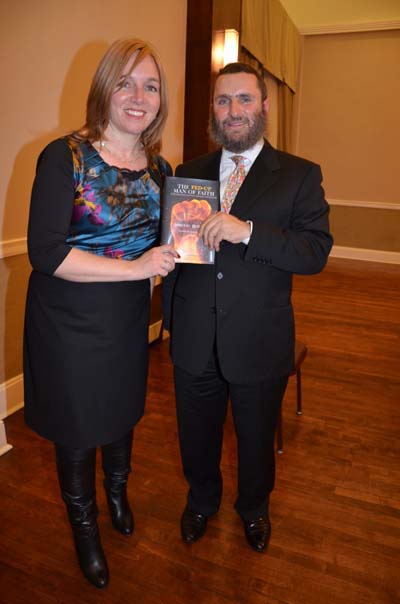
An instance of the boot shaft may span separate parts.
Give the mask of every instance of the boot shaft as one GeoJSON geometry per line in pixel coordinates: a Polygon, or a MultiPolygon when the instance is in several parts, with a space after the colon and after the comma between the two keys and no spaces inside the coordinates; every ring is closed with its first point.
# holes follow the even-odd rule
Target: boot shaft
{"type": "Polygon", "coordinates": [[[131,431],[123,437],[123,438],[102,447],[102,465],[105,477],[105,486],[107,491],[116,494],[120,493],[125,489],[131,469],[131,457],[133,437],[133,431],[131,431]]]}

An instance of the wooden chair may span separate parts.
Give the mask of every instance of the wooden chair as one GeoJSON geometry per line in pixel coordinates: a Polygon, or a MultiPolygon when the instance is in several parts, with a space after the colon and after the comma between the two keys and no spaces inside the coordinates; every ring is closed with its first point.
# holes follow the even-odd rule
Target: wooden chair
{"type": "MultiPolygon", "coordinates": [[[[297,415],[302,415],[302,397],[301,374],[301,366],[307,355],[308,350],[306,346],[303,342],[296,340],[295,343],[295,359],[294,368],[290,375],[291,376],[296,375],[297,397],[297,407],[296,411],[297,415]]],[[[282,420],[282,407],[281,409],[277,427],[277,452],[282,455],[283,452],[282,420]]]]}

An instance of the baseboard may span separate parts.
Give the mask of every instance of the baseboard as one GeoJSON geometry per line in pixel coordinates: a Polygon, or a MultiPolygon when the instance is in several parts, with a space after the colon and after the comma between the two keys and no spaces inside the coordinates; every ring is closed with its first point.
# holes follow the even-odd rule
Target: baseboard
{"type": "Polygon", "coordinates": [[[1,419],[0,421],[0,456],[3,455],[12,449],[12,445],[8,444],[6,439],[6,435],[4,423],[1,419]]]}
{"type": "Polygon", "coordinates": [[[400,252],[393,252],[378,250],[340,246],[336,246],[334,245],[331,253],[331,257],[359,260],[392,264],[400,264],[400,252]]]}
{"type": "Polygon", "coordinates": [[[23,407],[24,394],[23,391],[23,374],[20,374],[1,384],[0,385],[0,421],[23,407]]]}
{"type": "Polygon", "coordinates": [[[21,374],[0,385],[0,456],[3,455],[12,449],[12,445],[7,442],[5,427],[3,419],[7,417],[19,409],[23,406],[23,376],[21,374]]]}

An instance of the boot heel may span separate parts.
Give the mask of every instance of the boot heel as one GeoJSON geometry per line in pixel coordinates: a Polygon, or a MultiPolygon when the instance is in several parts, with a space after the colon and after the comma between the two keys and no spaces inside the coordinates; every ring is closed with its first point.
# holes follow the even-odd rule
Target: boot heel
{"type": "Polygon", "coordinates": [[[127,496],[126,486],[119,489],[109,489],[105,480],[104,485],[112,522],[115,529],[122,534],[127,536],[132,535],[134,528],[134,521],[133,514],[130,507],[127,496]]]}
{"type": "Polygon", "coordinates": [[[113,527],[120,533],[127,536],[132,534],[134,530],[134,520],[127,496],[127,483],[129,474],[132,470],[130,465],[133,436],[133,432],[131,431],[122,438],[107,445],[102,446],[102,464],[105,477],[104,484],[113,527]]]}

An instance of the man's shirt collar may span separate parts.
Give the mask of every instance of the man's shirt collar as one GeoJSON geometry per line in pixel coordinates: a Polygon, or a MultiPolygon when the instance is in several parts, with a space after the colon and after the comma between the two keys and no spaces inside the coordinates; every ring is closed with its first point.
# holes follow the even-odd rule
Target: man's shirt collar
{"type": "Polygon", "coordinates": [[[232,170],[233,164],[231,158],[232,156],[239,155],[243,156],[245,159],[245,166],[251,166],[260,152],[264,145],[264,139],[260,139],[254,146],[240,153],[236,153],[223,148],[221,158],[221,165],[229,165],[232,170]]]}

